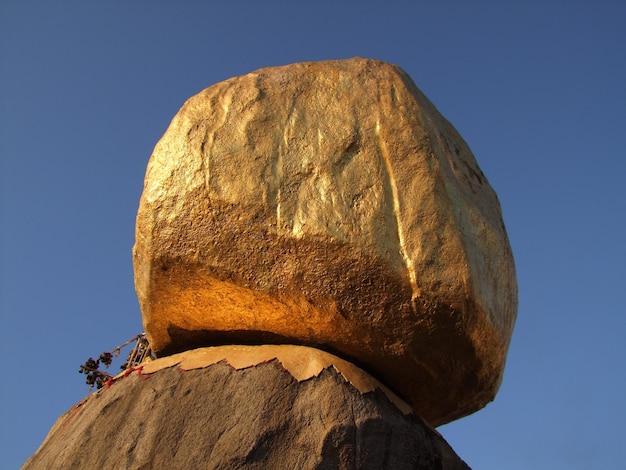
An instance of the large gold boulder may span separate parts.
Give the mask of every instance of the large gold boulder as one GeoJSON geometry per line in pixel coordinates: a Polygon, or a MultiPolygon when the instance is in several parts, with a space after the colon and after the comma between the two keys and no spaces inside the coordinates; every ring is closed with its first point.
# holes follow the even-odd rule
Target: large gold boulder
{"type": "Polygon", "coordinates": [[[266,68],[213,85],[187,101],[155,148],[148,167],[137,219],[134,253],[135,282],[146,332],[156,354],[162,356],[201,346],[228,344],[302,344],[326,350],[349,360],[371,372],[406,400],[432,425],[442,424],[481,408],[494,397],[500,383],[517,307],[517,290],[514,265],[497,198],[463,139],[398,67],[378,61],[358,58],[266,68]]]}

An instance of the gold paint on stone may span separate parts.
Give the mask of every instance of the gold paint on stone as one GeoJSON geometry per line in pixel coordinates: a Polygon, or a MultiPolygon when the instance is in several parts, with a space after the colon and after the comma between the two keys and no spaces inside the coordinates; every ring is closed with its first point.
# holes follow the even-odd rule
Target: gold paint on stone
{"type": "Polygon", "coordinates": [[[356,58],[267,68],[213,85],[188,100],[173,120],[149,160],[137,221],[134,254],[135,283],[148,340],[159,357],[198,347],[231,344],[298,344],[319,348],[356,363],[380,379],[411,404],[418,413],[435,426],[479,410],[494,397],[500,383],[517,310],[517,288],[514,263],[497,198],[466,143],[399,67],[373,60],[356,58]]]}

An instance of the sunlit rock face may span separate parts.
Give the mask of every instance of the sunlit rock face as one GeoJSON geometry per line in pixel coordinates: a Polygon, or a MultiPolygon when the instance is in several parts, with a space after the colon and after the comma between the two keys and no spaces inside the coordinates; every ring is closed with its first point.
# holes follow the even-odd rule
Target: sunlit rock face
{"type": "Polygon", "coordinates": [[[494,397],[500,383],[517,307],[517,289],[514,265],[497,198],[464,140],[399,67],[373,60],[358,58],[266,68],[213,85],[188,100],[173,120],[150,158],[138,214],[134,252],[135,284],[149,341],[159,356],[210,345],[291,343],[312,346],[332,352],[368,370],[410,403],[431,425],[443,424],[481,408],[494,397]]]}

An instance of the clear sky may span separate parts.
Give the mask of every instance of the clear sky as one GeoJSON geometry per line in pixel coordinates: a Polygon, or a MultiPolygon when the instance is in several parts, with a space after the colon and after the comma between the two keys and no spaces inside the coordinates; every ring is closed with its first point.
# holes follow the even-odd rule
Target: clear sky
{"type": "Polygon", "coordinates": [[[612,469],[624,466],[626,319],[624,296],[626,289],[626,198],[623,181],[626,174],[626,3],[619,1],[355,1],[63,1],[0,1],[0,444],[3,468],[17,468],[37,449],[57,417],[86,395],[87,387],[77,369],[88,357],[110,349],[141,332],[141,320],[133,284],[131,249],[134,242],[134,220],[149,154],[186,98],[221,80],[265,66],[364,55],[400,65],[465,138],[499,197],[516,261],[520,293],[518,318],[502,387],[494,402],[471,416],[438,429],[473,469],[612,469]]]}

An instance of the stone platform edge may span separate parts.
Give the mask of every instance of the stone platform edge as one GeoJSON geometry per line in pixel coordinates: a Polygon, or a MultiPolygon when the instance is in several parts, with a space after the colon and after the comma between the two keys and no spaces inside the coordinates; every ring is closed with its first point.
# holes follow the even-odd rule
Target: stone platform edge
{"type": "MultiPolygon", "coordinates": [[[[186,351],[142,363],[139,367],[142,375],[149,375],[166,368],[177,366],[183,370],[189,370],[205,368],[223,361],[237,371],[276,360],[299,382],[307,380],[317,376],[325,369],[332,367],[349,383],[362,394],[372,392],[377,389],[381,390],[396,407],[405,415],[413,413],[412,407],[398,396],[389,388],[366,372],[353,364],[327,352],[312,347],[292,345],[261,345],[257,346],[237,345],[226,345],[200,348],[186,351]]],[[[133,370],[128,370],[114,377],[113,382],[129,374],[133,370]]]]}

